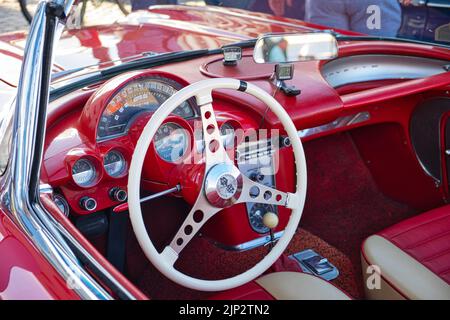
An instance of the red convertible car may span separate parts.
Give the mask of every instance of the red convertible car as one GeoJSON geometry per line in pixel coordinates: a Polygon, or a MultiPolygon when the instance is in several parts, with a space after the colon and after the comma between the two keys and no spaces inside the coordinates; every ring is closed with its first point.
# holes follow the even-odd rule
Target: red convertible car
{"type": "Polygon", "coordinates": [[[336,299],[450,299],[450,108],[450,47],[416,41],[367,36],[259,13],[209,6],[156,6],[133,13],[113,25],[84,27],[60,32],[74,1],[40,2],[28,35],[18,32],[0,36],[0,299],[336,299]]]}

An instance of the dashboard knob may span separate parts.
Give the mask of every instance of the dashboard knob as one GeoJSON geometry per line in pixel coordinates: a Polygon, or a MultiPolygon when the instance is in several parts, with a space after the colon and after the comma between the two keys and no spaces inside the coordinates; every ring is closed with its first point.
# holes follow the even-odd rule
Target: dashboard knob
{"type": "Polygon", "coordinates": [[[93,211],[96,209],[97,205],[97,204],[96,200],[90,197],[86,196],[81,198],[79,204],[82,209],[88,211],[93,211]]]}
{"type": "Polygon", "coordinates": [[[263,219],[263,224],[267,227],[271,229],[272,229],[276,228],[279,222],[279,218],[278,218],[277,214],[276,214],[272,212],[268,212],[264,214],[263,219]]]}
{"type": "Polygon", "coordinates": [[[127,200],[127,192],[124,190],[118,187],[113,187],[109,192],[109,194],[110,198],[114,201],[123,202],[127,200]]]}

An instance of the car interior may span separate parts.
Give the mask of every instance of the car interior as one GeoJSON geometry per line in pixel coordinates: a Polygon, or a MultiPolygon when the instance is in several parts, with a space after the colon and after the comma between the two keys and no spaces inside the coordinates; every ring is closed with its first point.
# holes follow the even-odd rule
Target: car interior
{"type": "Polygon", "coordinates": [[[256,46],[242,46],[241,60],[228,61],[225,55],[233,50],[164,63],[150,68],[120,72],[100,81],[50,96],[41,178],[42,184],[52,186],[53,194],[43,201],[48,211],[64,226],[88,241],[91,251],[107,260],[133,285],[150,299],[390,299],[449,298],[450,268],[450,210],[448,206],[450,175],[450,95],[449,78],[450,52],[445,48],[387,41],[339,41],[337,55],[332,58],[297,61],[291,64],[257,63],[256,46]],[[218,149],[225,150],[229,173],[215,172],[219,162],[214,156],[218,149]],[[274,264],[264,258],[287,244],[274,264]],[[214,174],[220,175],[220,185],[210,193],[208,188],[214,174]],[[251,281],[239,282],[240,276],[257,269],[251,281]],[[293,226],[291,239],[283,238],[294,223],[293,215],[301,221],[293,226]],[[172,261],[174,271],[158,261],[158,257],[172,261]],[[237,189],[244,195],[240,201],[231,201],[237,189]],[[203,95],[202,86],[208,87],[212,100],[203,95]],[[200,209],[203,205],[213,208],[214,215],[200,209]],[[270,105],[273,101],[280,105],[284,112],[270,105]],[[292,127],[300,140],[292,139],[292,127]]]}

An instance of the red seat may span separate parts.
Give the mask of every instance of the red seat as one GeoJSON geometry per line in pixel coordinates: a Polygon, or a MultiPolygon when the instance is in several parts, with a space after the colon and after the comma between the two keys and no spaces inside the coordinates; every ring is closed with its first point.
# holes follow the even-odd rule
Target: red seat
{"type": "Polygon", "coordinates": [[[448,283],[450,285],[450,206],[445,206],[404,221],[385,230],[379,233],[382,236],[410,255],[448,283]]]}
{"type": "MultiPolygon", "coordinates": [[[[367,239],[363,245],[362,251],[363,259],[363,274],[368,265],[378,265],[381,269],[381,275],[387,287],[384,293],[390,298],[397,293],[398,297],[424,299],[450,298],[450,206],[445,206],[414,217],[390,227],[367,239]]],[[[366,285],[366,292],[369,298],[384,298],[383,289],[378,291],[368,290],[366,285]]]]}
{"type": "Polygon", "coordinates": [[[212,297],[212,300],[275,300],[275,298],[271,295],[262,287],[255,282],[251,282],[244,285],[218,294],[212,297]]]}

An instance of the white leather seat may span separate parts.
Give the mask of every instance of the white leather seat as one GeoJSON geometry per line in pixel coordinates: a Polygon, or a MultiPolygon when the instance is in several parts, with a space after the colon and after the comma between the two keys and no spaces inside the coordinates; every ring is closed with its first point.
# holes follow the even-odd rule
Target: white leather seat
{"type": "Polygon", "coordinates": [[[263,276],[256,280],[256,283],[266,290],[271,295],[278,300],[350,300],[351,298],[342,291],[330,283],[318,277],[309,274],[296,272],[278,272],[263,276]]]}

